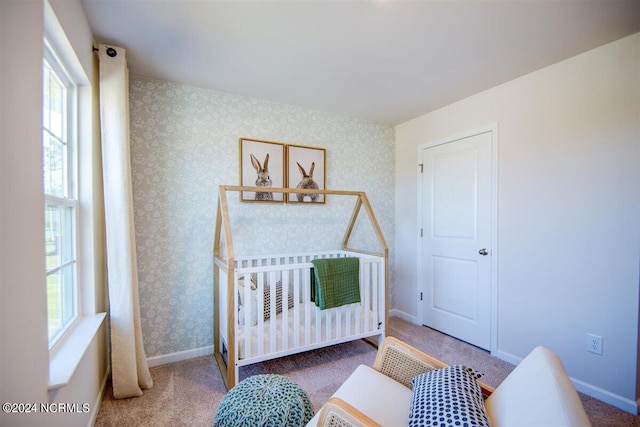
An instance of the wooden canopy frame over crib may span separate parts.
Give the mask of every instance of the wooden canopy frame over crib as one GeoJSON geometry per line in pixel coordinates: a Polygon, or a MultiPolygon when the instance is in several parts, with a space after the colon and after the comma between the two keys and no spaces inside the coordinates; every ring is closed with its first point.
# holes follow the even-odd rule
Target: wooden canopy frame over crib
{"type": "MultiPolygon", "coordinates": [[[[214,354],[227,389],[234,387],[238,380],[238,357],[235,341],[237,314],[234,306],[222,311],[220,304],[226,302],[219,299],[231,296],[231,302],[235,296],[238,277],[230,273],[237,269],[227,197],[228,192],[257,192],[264,191],[264,187],[221,185],[219,190],[214,241],[214,279],[213,306],[214,354]],[[226,325],[226,347],[221,337],[222,330],[226,325]],[[225,317],[221,311],[227,312],[225,317]]],[[[361,254],[365,256],[379,257],[381,266],[379,280],[384,288],[381,296],[383,311],[378,324],[383,328],[388,324],[388,283],[389,249],[374,212],[365,193],[361,191],[319,190],[288,188],[269,188],[270,192],[282,193],[307,194],[313,193],[336,196],[356,196],[356,201],[341,244],[342,251],[361,254]],[[350,247],[350,240],[357,221],[363,210],[368,217],[380,247],[379,251],[367,251],[350,247]]],[[[384,337],[384,328],[383,333],[378,338],[379,344],[384,337]]],[[[266,356],[256,361],[275,358],[266,356]]],[[[340,321],[339,313],[336,322],[340,321]]]]}

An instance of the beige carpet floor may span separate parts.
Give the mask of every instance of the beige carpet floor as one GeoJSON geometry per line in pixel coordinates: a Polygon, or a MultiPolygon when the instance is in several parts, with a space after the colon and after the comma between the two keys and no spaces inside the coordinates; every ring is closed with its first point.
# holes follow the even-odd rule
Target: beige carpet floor
{"type": "MultiPolygon", "coordinates": [[[[216,410],[226,391],[221,375],[212,355],[151,368],[155,386],[137,398],[115,400],[109,383],[96,421],[98,427],[157,426],[162,427],[194,426],[212,426],[216,410]]],[[[286,375],[301,386],[308,394],[317,411],[359,364],[372,365],[377,350],[365,341],[356,341],[244,367],[240,371],[240,380],[255,374],[270,373],[286,375]]],[[[388,333],[449,364],[464,364],[484,373],[483,381],[492,386],[497,387],[513,368],[513,365],[491,356],[485,351],[428,328],[412,324],[397,318],[391,318],[388,333]]],[[[594,427],[640,427],[640,417],[634,416],[590,397],[581,395],[587,413],[594,427]]]]}

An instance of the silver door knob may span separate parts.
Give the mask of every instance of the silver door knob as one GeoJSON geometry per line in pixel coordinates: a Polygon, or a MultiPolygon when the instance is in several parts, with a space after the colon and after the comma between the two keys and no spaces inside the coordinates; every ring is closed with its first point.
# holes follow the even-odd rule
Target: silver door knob
{"type": "Polygon", "coordinates": [[[482,248],[484,249],[480,249],[479,252],[480,255],[484,256],[488,255],[489,252],[488,251],[486,248],[482,248]]]}

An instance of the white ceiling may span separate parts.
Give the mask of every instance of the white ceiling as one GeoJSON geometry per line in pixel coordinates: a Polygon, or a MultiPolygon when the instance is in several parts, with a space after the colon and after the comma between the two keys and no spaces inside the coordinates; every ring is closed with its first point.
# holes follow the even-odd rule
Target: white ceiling
{"type": "Polygon", "coordinates": [[[82,0],[91,27],[98,41],[117,45],[126,48],[130,74],[169,81],[390,124],[398,124],[496,85],[636,32],[640,31],[640,1],[607,0],[417,1],[390,0],[328,1],[87,0],[82,0]]]}

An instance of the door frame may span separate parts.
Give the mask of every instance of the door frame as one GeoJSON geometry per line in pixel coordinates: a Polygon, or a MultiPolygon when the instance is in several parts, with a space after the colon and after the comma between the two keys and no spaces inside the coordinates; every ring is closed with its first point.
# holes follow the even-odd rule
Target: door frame
{"type": "MultiPolygon", "coordinates": [[[[499,256],[498,239],[498,121],[484,126],[427,142],[417,147],[417,157],[422,163],[422,154],[423,150],[489,132],[491,133],[491,230],[490,288],[490,352],[494,353],[498,347],[498,335],[497,331],[498,319],[498,260],[499,256]]],[[[420,169],[422,164],[420,163],[417,178],[417,255],[417,308],[418,320],[421,325],[425,325],[424,305],[420,295],[427,291],[423,278],[423,260],[422,237],[421,233],[423,222],[423,174],[420,169]]]]}

